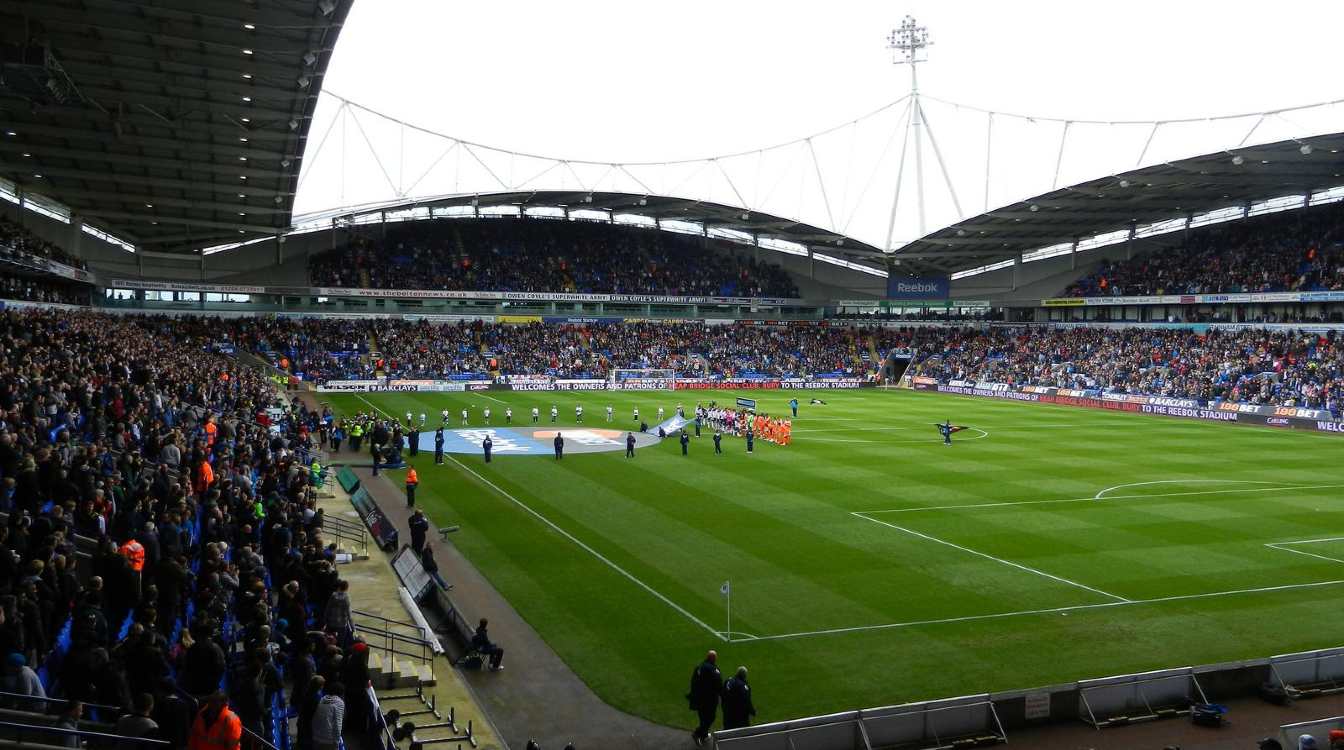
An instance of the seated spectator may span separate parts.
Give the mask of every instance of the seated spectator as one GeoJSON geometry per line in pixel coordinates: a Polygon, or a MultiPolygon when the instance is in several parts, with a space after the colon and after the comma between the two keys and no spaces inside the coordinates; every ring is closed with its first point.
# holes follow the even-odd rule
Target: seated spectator
{"type": "Polygon", "coordinates": [[[472,648],[484,656],[489,657],[489,670],[494,671],[502,671],[502,659],[505,651],[499,646],[491,641],[487,632],[488,624],[488,618],[481,618],[477,627],[473,634],[471,642],[472,648]]]}

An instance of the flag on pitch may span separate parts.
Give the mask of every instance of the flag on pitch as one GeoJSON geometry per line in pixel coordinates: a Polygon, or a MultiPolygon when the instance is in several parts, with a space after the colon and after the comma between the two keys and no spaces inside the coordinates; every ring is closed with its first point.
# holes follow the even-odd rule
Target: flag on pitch
{"type": "MultiPolygon", "coordinates": [[[[966,426],[958,425],[950,425],[950,432],[955,433],[969,428],[966,426]]],[[[945,423],[933,423],[934,426],[940,429],[940,430],[946,426],[945,423]]]]}
{"type": "Polygon", "coordinates": [[[730,582],[726,581],[720,586],[720,591],[721,595],[726,596],[730,595],[730,582]]]}

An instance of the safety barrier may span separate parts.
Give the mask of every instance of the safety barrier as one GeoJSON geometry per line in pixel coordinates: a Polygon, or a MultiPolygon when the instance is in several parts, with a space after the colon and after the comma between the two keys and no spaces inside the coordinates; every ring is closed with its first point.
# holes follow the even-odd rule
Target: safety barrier
{"type": "Polygon", "coordinates": [[[893,747],[971,747],[1005,743],[1007,738],[990,695],[979,695],[861,710],[732,730],[724,730],[714,733],[715,747],[724,750],[864,750],[893,747]]]}
{"type": "Polygon", "coordinates": [[[1307,652],[1274,656],[1269,661],[1274,681],[1295,697],[1306,697],[1344,692],[1344,647],[1307,652]]]}
{"type": "Polygon", "coordinates": [[[1188,714],[1191,704],[1208,702],[1192,668],[1180,668],[1081,681],[1077,684],[1079,696],[1079,714],[1095,727],[1109,726],[1188,714]]]}

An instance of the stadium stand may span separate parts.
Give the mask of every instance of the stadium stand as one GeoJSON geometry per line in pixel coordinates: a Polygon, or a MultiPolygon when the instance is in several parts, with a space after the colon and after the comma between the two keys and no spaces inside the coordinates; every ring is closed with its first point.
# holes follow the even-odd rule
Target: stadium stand
{"type": "MultiPolygon", "coordinates": [[[[8,354],[0,364],[0,472],[7,491],[0,494],[5,554],[0,555],[0,649],[8,660],[1,698],[30,722],[55,726],[53,713],[78,700],[88,709],[76,730],[113,732],[124,727],[182,748],[203,731],[197,707],[222,689],[250,747],[290,748],[289,705],[303,718],[320,699],[313,676],[357,686],[368,684],[368,645],[326,620],[339,579],[334,564],[336,545],[327,541],[314,508],[314,485],[322,479],[309,428],[318,418],[301,407],[279,409],[272,384],[259,374],[205,350],[214,328],[203,320],[111,316],[87,312],[26,310],[0,313],[0,340],[8,354]],[[110,723],[145,705],[152,695],[151,727],[144,722],[110,723]]],[[[362,692],[347,691],[346,724],[363,721],[362,692]]],[[[14,715],[0,716],[0,738],[15,736],[14,715]]]]}
{"type": "Polygon", "coordinates": [[[1336,205],[1313,211],[1260,217],[1246,221],[1193,231],[1183,246],[1124,261],[1105,263],[1092,273],[1069,286],[1065,295],[1082,297],[1103,296],[1302,291],[1332,291],[1344,289],[1344,216],[1336,205]]]}
{"type": "Polygon", "coordinates": [[[906,344],[920,352],[914,373],[946,383],[952,380],[1095,389],[1113,393],[1132,393],[1199,399],[1214,402],[1226,400],[1280,406],[1302,406],[1328,410],[1338,415],[1344,403],[1344,352],[1334,331],[1327,334],[1252,329],[1195,331],[1148,328],[1087,328],[1006,327],[987,329],[923,329],[905,334],[906,344]]]}
{"type": "Polygon", "coordinates": [[[56,261],[80,269],[86,268],[84,261],[71,255],[58,245],[41,238],[28,229],[10,220],[0,217],[0,252],[17,251],[34,255],[56,261]]]}
{"type": "Polygon", "coordinates": [[[706,245],[705,239],[640,228],[585,222],[492,219],[476,221],[421,222],[389,230],[385,239],[361,238],[312,259],[309,273],[314,286],[395,289],[433,289],[532,292],[590,292],[797,298],[798,291],[786,272],[776,266],[739,258],[706,245]]]}

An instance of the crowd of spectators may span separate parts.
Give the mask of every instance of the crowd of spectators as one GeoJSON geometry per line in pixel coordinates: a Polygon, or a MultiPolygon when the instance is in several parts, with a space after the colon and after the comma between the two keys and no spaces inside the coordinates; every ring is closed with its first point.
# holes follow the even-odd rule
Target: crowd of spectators
{"type": "Polygon", "coordinates": [[[1303,291],[1336,291],[1344,289],[1344,211],[1336,204],[1304,212],[1294,211],[1208,227],[1192,231],[1181,247],[1161,250],[1126,261],[1104,262],[1099,269],[1069,286],[1064,295],[1076,297],[1303,291]]]}
{"type": "Polygon", "coordinates": [[[1103,390],[1109,392],[1157,395],[1213,401],[1223,400],[1282,406],[1296,406],[1328,410],[1338,415],[1344,405],[1344,340],[1335,334],[1249,329],[1210,329],[1203,333],[1185,329],[1068,327],[1004,327],[988,329],[908,329],[901,343],[917,353],[912,373],[944,381],[959,380],[1103,390]]]}
{"type": "Polygon", "coordinates": [[[255,350],[259,341],[292,340],[300,330],[307,341],[304,358],[297,357],[297,349],[270,353],[271,360],[279,365],[285,357],[295,364],[290,372],[325,379],[363,379],[379,375],[406,378],[459,379],[545,375],[562,378],[604,378],[614,369],[653,368],[675,370],[680,377],[799,376],[838,372],[853,375],[861,366],[862,335],[847,327],[809,326],[710,325],[703,322],[669,323],[640,322],[564,324],[507,324],[482,322],[437,323],[385,319],[355,325],[340,321],[270,321],[266,338],[248,334],[243,344],[255,350]],[[376,344],[378,356],[332,358],[329,352],[345,347],[363,331],[376,344]],[[304,362],[326,362],[326,367],[314,368],[304,362]]]}
{"type": "Polygon", "coordinates": [[[310,260],[310,276],[313,286],[488,291],[610,293],[688,296],[798,297],[798,289],[780,267],[733,255],[716,240],[707,248],[703,238],[638,227],[616,226],[604,223],[529,219],[484,219],[404,223],[388,229],[386,238],[362,237],[310,260]]]}
{"type": "MultiPolygon", "coordinates": [[[[299,714],[299,747],[332,741],[330,727],[360,712],[368,649],[349,635],[333,546],[325,541],[309,487],[317,467],[306,465],[309,433],[319,416],[277,400],[270,381],[207,349],[218,338],[217,320],[108,315],[90,312],[10,310],[0,314],[0,487],[0,656],[4,691],[30,698],[3,696],[7,708],[59,714],[54,727],[102,729],[166,740],[170,747],[236,747],[240,736],[258,736],[278,744],[287,728],[285,696],[299,714]],[[347,697],[342,701],[341,683],[359,686],[347,697]]],[[[42,740],[58,745],[79,746],[70,734],[42,740]]]]}
{"type": "Polygon", "coordinates": [[[32,232],[14,221],[0,217],[0,253],[6,253],[11,250],[47,258],[75,268],[86,269],[84,261],[71,255],[58,245],[42,239],[32,232]]]}
{"type": "Polygon", "coordinates": [[[86,284],[80,284],[52,279],[32,277],[0,272],[0,299],[79,305],[90,305],[92,287],[86,284]]]}

